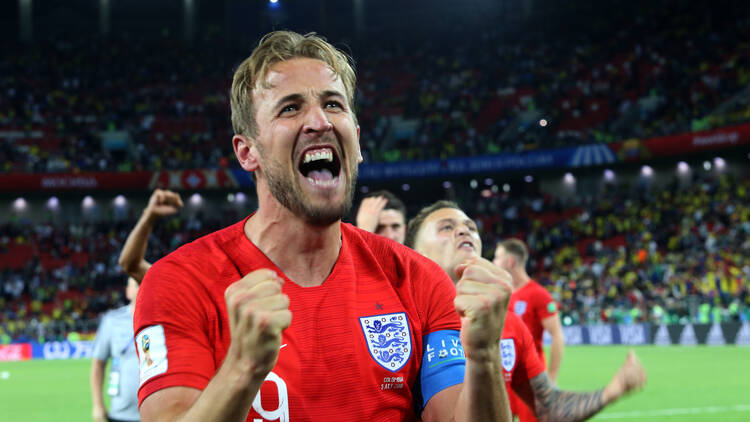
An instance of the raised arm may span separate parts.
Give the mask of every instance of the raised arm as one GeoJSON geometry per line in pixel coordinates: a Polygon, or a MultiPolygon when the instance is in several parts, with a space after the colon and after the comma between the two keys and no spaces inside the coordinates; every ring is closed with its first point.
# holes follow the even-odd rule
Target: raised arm
{"type": "Polygon", "coordinates": [[[462,277],[457,284],[456,309],[461,318],[461,338],[466,358],[466,365],[464,381],[462,385],[449,388],[434,396],[424,409],[422,416],[422,421],[472,421],[476,422],[489,421],[511,421],[510,407],[505,387],[500,359],[499,342],[504,323],[509,298],[512,291],[510,274],[481,258],[477,258],[461,265],[455,271],[462,277]]]}
{"type": "Polygon", "coordinates": [[[591,392],[574,392],[559,390],[551,381],[546,371],[533,378],[530,382],[534,393],[535,409],[537,417],[540,422],[554,421],[559,422],[572,422],[586,420],[625,394],[643,387],[646,381],[646,373],[632,349],[628,354],[624,363],[615,374],[612,380],[604,389],[591,392]]]}
{"type": "Polygon", "coordinates": [[[156,189],[152,194],[147,205],[138,221],[136,225],[130,233],[122,249],[118,262],[125,272],[140,283],[151,264],[145,260],[145,255],[149,237],[153,229],[153,225],[157,218],[174,214],[184,205],[178,193],[167,190],[156,189]]]}
{"type": "Polygon", "coordinates": [[[281,288],[283,281],[274,271],[265,269],[252,272],[228,287],[225,292],[231,340],[227,354],[221,366],[203,391],[194,388],[182,387],[165,388],[150,395],[143,400],[140,409],[142,421],[245,421],[251,406],[265,378],[275,365],[279,354],[282,332],[291,322],[288,297],[282,293],[281,288]]]}
{"type": "Polygon", "coordinates": [[[378,225],[379,214],[384,208],[388,201],[384,196],[372,196],[364,199],[361,203],[356,216],[356,223],[357,227],[370,232],[375,232],[378,225]]]}

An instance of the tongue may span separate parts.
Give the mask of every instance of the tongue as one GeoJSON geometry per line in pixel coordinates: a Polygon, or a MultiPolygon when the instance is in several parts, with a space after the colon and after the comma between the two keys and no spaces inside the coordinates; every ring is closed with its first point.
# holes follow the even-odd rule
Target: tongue
{"type": "Polygon", "coordinates": [[[323,169],[318,171],[316,170],[310,171],[307,176],[308,177],[313,179],[313,180],[326,182],[332,180],[333,176],[330,170],[326,169],[323,169]]]}

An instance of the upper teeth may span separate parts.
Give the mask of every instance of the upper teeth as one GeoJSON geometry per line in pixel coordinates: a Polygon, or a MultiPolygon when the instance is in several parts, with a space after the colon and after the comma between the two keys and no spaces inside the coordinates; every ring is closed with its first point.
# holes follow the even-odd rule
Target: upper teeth
{"type": "Polygon", "coordinates": [[[306,163],[313,161],[320,160],[325,160],[329,162],[333,162],[333,152],[329,149],[322,150],[310,151],[306,153],[303,162],[306,163]]]}

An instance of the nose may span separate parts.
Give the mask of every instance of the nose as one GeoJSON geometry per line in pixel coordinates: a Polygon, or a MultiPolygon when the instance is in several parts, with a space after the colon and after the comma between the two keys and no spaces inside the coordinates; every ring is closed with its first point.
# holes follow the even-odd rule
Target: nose
{"type": "Polygon", "coordinates": [[[464,235],[470,235],[470,231],[467,224],[459,224],[456,229],[455,233],[456,237],[458,237],[464,235]]]}
{"type": "Polygon", "coordinates": [[[321,107],[310,107],[305,116],[303,128],[303,132],[307,134],[320,133],[324,133],[332,130],[333,126],[329,121],[325,112],[321,107]]]}

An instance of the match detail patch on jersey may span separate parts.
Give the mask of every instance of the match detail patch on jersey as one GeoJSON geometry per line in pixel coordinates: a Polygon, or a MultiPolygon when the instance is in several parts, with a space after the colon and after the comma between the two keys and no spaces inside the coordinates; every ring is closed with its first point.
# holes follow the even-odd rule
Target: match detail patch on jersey
{"type": "Polygon", "coordinates": [[[149,379],[155,376],[166,372],[168,365],[166,344],[163,326],[159,325],[150,326],[142,330],[136,337],[136,344],[138,349],[140,362],[140,384],[142,385],[149,379]]]}
{"type": "Polygon", "coordinates": [[[513,310],[516,315],[521,316],[525,313],[527,308],[527,303],[524,301],[520,301],[520,300],[516,302],[514,306],[514,310],[513,310]]]}
{"type": "Polygon", "coordinates": [[[396,372],[405,366],[412,354],[412,344],[407,316],[404,312],[376,315],[359,318],[368,349],[374,360],[382,367],[392,372],[396,372]]]}
{"type": "Polygon", "coordinates": [[[513,339],[501,339],[501,363],[504,369],[508,372],[512,372],[516,362],[516,350],[515,345],[513,339]]]}

